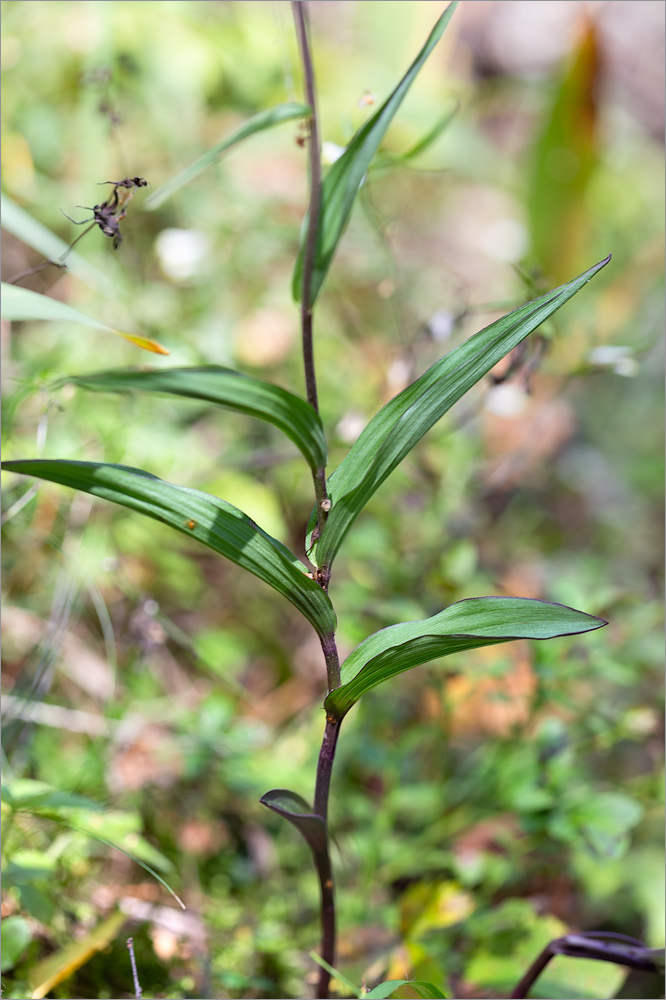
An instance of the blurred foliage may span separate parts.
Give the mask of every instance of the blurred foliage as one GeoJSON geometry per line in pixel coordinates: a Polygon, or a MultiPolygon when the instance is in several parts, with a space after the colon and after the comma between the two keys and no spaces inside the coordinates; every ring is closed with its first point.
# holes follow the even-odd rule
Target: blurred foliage
{"type": "MultiPolygon", "coordinates": [[[[338,751],[331,807],[339,890],[341,971],[355,982],[415,976],[461,998],[508,993],[547,941],[570,928],[623,931],[658,946],[663,940],[661,806],[662,363],[663,151],[660,138],[625,102],[608,20],[627,7],[626,34],[650,4],[605,5],[591,24],[572,3],[568,39],[554,55],[546,16],[529,43],[538,68],[525,71],[498,29],[520,6],[525,23],[542,5],[463,5],[391,129],[322,296],[316,328],[320,400],[334,468],[369,416],[445,351],[510,308],[614,252],[603,274],[551,321],[508,379],[479,387],[436,427],[372,500],[341,552],[331,587],[343,653],[380,626],[433,614],[455,599],[493,593],[542,597],[606,617],[611,626],[584,637],[482,649],[464,654],[476,677],[456,675],[456,659],[411,671],[367,697],[349,716],[338,751]],[[421,155],[389,171],[386,164],[411,149],[459,103],[459,111],[421,155]],[[482,17],[495,18],[495,50],[481,31],[482,17]]],[[[310,796],[320,738],[324,671],[316,638],[288,605],[255,580],[161,525],[59,488],[10,479],[4,494],[4,763],[9,779],[37,781],[100,805],[105,839],[128,838],[188,904],[183,914],[162,886],[125,855],[36,811],[17,813],[5,842],[6,877],[2,907],[4,996],[26,997],[38,962],[93,933],[117,910],[128,917],[125,931],[48,994],[56,998],[133,996],[125,936],[132,933],[145,997],[303,997],[316,974],[307,954],[317,941],[317,888],[304,847],[291,828],[257,802],[268,787],[288,787],[310,796]]],[[[153,213],[134,198],[118,253],[95,229],[76,249],[114,283],[110,298],[53,268],[23,283],[118,328],[158,339],[172,355],[155,359],[99,330],[60,324],[18,323],[3,332],[5,457],[84,457],[146,468],[168,480],[217,492],[301,554],[312,489],[304,462],[271,426],[172,399],[106,396],[50,387],[55,378],[126,365],[226,364],[302,392],[296,314],[288,292],[306,194],[306,161],[296,123],[287,123],[238,147],[153,213]]],[[[99,201],[98,182],[139,173],[157,188],[256,113],[301,94],[289,4],[216,2],[8,3],[2,5],[4,192],[66,242],[79,235],[61,213],[99,201]]],[[[440,3],[312,4],[313,34],[324,141],[342,145],[407,66],[443,7],[440,3]]],[[[543,976],[544,996],[604,997],[616,990],[623,971],[562,958],[543,976]]],[[[40,259],[9,235],[2,243],[5,279],[40,259]]]]}

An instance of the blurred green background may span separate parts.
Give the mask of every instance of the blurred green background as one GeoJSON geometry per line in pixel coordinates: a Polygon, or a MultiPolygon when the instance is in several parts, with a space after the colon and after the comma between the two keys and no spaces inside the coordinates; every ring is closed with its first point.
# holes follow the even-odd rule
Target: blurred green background
{"type": "MultiPolygon", "coordinates": [[[[333,780],[331,816],[338,881],[341,971],[359,983],[415,976],[462,998],[506,996],[546,942],[570,929],[619,931],[663,943],[662,848],[663,3],[498,3],[462,3],[392,126],[340,249],[315,319],[320,402],[334,468],[371,414],[444,352],[509,309],[614,253],[612,263],[547,326],[505,381],[486,380],[436,427],[375,496],[341,550],[331,588],[344,655],[370,632],[403,619],[424,617],[465,596],[512,594],[558,601],[609,619],[609,627],[578,639],[489,647],[411,671],[367,696],[345,723],[333,780]],[[399,162],[439,121],[452,120],[421,154],[399,162]]],[[[80,998],[133,996],[125,938],[133,934],[144,997],[308,997],[315,973],[307,952],[318,945],[317,885],[306,849],[293,830],[257,802],[273,786],[311,795],[322,726],[323,662],[316,637],[290,606],[259,582],[161,525],[59,488],[7,477],[4,494],[4,802],[3,979],[6,997],[26,997],[56,969],[49,997],[80,998]],[[146,870],[103,841],[113,841],[157,870],[188,905],[185,912],[146,870]]],[[[304,461],[270,426],[182,401],[53,390],[56,377],[128,365],[224,364],[304,392],[290,278],[306,201],[306,155],[293,122],[248,141],[152,213],[140,191],[131,204],[118,251],[95,229],[76,248],[113,283],[108,296],[51,267],[22,282],[118,327],[157,339],[171,356],[150,356],[103,332],[61,323],[17,323],[3,326],[4,456],[112,460],[223,496],[300,554],[313,493],[304,461]]],[[[2,3],[3,193],[69,243],[79,232],[61,215],[102,200],[97,182],[140,174],[156,189],[257,111],[302,95],[291,16],[287,2],[9,2],[2,3]]],[[[310,5],[323,140],[341,147],[401,77],[445,5],[438,2],[323,2],[310,5]]],[[[624,973],[613,967],[558,958],[539,988],[543,997],[612,996],[624,973]]],[[[41,259],[13,235],[3,234],[3,279],[41,259]]]]}

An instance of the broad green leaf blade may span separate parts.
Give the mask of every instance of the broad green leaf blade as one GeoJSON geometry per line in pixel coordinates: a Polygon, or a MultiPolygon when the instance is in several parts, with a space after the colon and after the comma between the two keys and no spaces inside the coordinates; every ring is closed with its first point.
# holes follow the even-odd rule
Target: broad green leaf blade
{"type": "Polygon", "coordinates": [[[327,835],[325,823],[322,818],[314,813],[310,805],[298,794],[285,789],[274,789],[262,796],[260,802],[279,815],[286,819],[296,827],[313,851],[317,858],[322,851],[325,855],[327,848],[327,835]]]}
{"type": "MultiPolygon", "coordinates": [[[[46,260],[57,260],[69,249],[69,245],[57,236],[6,195],[2,194],[0,199],[2,220],[2,228],[44,256],[46,260]]],[[[68,272],[74,275],[91,287],[108,295],[115,293],[113,282],[101,271],[89,264],[87,260],[73,250],[66,259],[66,267],[68,272]]]]}
{"type": "Polygon", "coordinates": [[[370,636],[351,652],[341,667],[341,686],[329,694],[325,701],[326,711],[341,719],[362,695],[380,683],[417,665],[460,651],[520,639],[545,639],[590,631],[608,624],[605,620],[561,605],[533,599],[505,597],[470,598],[455,603],[431,618],[389,626],[370,636]]]}
{"type": "Polygon", "coordinates": [[[144,471],[123,466],[101,463],[55,460],[20,460],[2,463],[5,470],[55,482],[112,501],[170,525],[185,534],[194,537],[210,548],[257,576],[291,601],[315,628],[320,636],[329,635],[335,629],[336,619],[330,600],[319,585],[307,575],[307,568],[284,545],[266,533],[246,515],[225,501],[204,492],[168,483],[144,471]]]}
{"type": "Polygon", "coordinates": [[[146,200],[145,207],[149,210],[153,210],[160,206],[179,189],[190,182],[223,154],[242,141],[257,133],[287,121],[310,116],[311,112],[309,105],[295,102],[289,102],[277,106],[254,116],[229,136],[214,146],[181,172],[159,187],[146,200]]]}
{"type": "MultiPolygon", "coordinates": [[[[340,465],[329,478],[327,485],[332,506],[320,538],[314,548],[312,557],[318,566],[330,566],[351,524],[380,485],[431,427],[477,382],[500,360],[571,298],[610,260],[609,256],[570,282],[518,308],[476,334],[438,361],[411,385],[387,403],[368,424],[340,465]]],[[[310,549],[315,518],[310,519],[308,545],[310,549]]]]}
{"type": "Polygon", "coordinates": [[[61,301],[18,286],[2,283],[1,315],[3,319],[19,321],[32,320],[40,320],[77,323],[115,334],[143,349],[158,354],[169,354],[169,352],[157,342],[139,335],[121,331],[89,316],[61,301]]]}
{"type": "Polygon", "coordinates": [[[278,427],[301,451],[313,472],[326,465],[327,455],[323,426],[318,414],[308,402],[283,388],[224,367],[208,366],[207,367],[136,371],[125,369],[67,378],[64,382],[92,390],[115,392],[135,391],[171,394],[191,399],[202,400],[265,420],[278,427]]]}
{"type": "Polygon", "coordinates": [[[446,1000],[445,994],[432,984],[424,981],[398,980],[390,980],[382,983],[364,995],[371,1000],[386,1000],[386,998],[393,997],[399,990],[399,997],[405,1000],[439,1000],[446,1000]]]}
{"type": "MultiPolygon", "coordinates": [[[[322,185],[321,209],[311,291],[311,305],[316,300],[343,234],[349,221],[355,201],[372,160],[404,98],[419,72],[446,29],[457,4],[454,0],[439,18],[423,47],[401,81],[387,99],[355,135],[340,158],[332,165],[322,185]]],[[[304,225],[301,247],[295,266],[292,289],[295,300],[300,301],[302,287],[303,241],[308,228],[304,225]]]]}

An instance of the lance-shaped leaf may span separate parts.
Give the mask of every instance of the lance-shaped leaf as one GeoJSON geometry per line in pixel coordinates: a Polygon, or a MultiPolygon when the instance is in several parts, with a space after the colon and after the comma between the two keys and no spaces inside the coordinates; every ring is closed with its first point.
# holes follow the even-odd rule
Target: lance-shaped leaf
{"type": "Polygon", "coordinates": [[[561,605],[533,599],[502,597],[469,598],[455,603],[431,618],[389,626],[370,636],[351,652],[341,667],[341,686],[330,693],[325,702],[326,711],[341,719],[362,695],[380,683],[415,666],[459,651],[521,639],[545,639],[590,631],[608,624],[605,620],[561,605]]]}
{"type": "MultiPolygon", "coordinates": [[[[356,134],[340,157],[331,167],[322,185],[321,207],[311,291],[311,305],[315,301],[334,257],[339,242],[348,224],[357,195],[363,183],[372,160],[405,96],[422,67],[446,29],[457,4],[454,0],[439,18],[423,47],[393,92],[356,134]]],[[[303,245],[308,224],[303,227],[301,248],[294,271],[292,291],[296,301],[300,301],[302,287],[303,245]]]]}
{"type": "Polygon", "coordinates": [[[181,172],[156,189],[147,199],[145,205],[148,210],[153,210],[160,206],[179,189],[190,182],[223,154],[242,141],[257,133],[287,121],[308,116],[312,113],[309,105],[295,102],[288,102],[257,114],[246,122],[229,136],[214,146],[181,172]]]}
{"type": "Polygon", "coordinates": [[[121,331],[89,316],[61,301],[18,286],[2,283],[1,315],[3,319],[20,321],[39,320],[79,323],[112,333],[149,352],[167,355],[169,351],[152,339],[136,334],[121,331]]]}
{"type": "MultiPolygon", "coordinates": [[[[41,254],[48,260],[59,260],[69,249],[69,245],[62,240],[6,195],[2,194],[0,201],[2,221],[2,228],[11,233],[23,242],[41,254]]],[[[114,284],[103,272],[94,267],[83,257],[74,250],[67,255],[66,267],[68,271],[92,287],[109,295],[114,294],[114,284]]]]}
{"type": "Polygon", "coordinates": [[[326,826],[322,817],[314,813],[310,805],[298,794],[286,789],[274,789],[262,796],[260,802],[290,822],[297,828],[312,850],[316,858],[327,854],[327,835],[326,826]]]}
{"type": "Polygon", "coordinates": [[[171,394],[185,398],[202,400],[262,419],[276,426],[299,448],[313,471],[325,466],[327,457],[325,436],[320,418],[312,406],[300,397],[278,386],[223,367],[207,367],[154,370],[119,370],[66,378],[63,382],[93,390],[115,392],[136,391],[171,394]]]}
{"type": "MultiPolygon", "coordinates": [[[[386,404],[371,420],[326,484],[332,506],[320,538],[314,548],[313,558],[318,566],[330,566],[350,526],[373,494],[421,438],[444,414],[457,401],[499,361],[573,296],[610,260],[610,256],[570,282],[518,308],[474,335],[434,364],[418,379],[386,404]]],[[[308,545],[310,549],[315,519],[310,519],[308,545]]]]}
{"type": "Polygon", "coordinates": [[[288,548],[265,532],[245,514],[225,501],[204,492],[168,483],[144,471],[114,464],[56,460],[21,460],[2,463],[4,469],[58,483],[112,501],[163,522],[196,539],[260,578],[288,599],[309,620],[320,636],[329,635],[335,630],[336,619],[330,600],[319,585],[307,575],[307,568],[288,548]]]}

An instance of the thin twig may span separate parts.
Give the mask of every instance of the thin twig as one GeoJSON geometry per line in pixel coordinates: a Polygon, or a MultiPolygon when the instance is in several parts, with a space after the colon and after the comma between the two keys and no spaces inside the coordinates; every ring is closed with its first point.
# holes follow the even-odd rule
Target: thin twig
{"type": "Polygon", "coordinates": [[[126,942],[129,953],[132,971],[134,988],[135,990],[135,1000],[141,1000],[142,996],[142,989],[139,982],[133,943],[133,938],[129,937],[126,942]]]}

